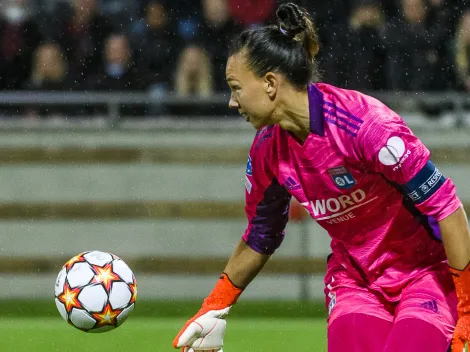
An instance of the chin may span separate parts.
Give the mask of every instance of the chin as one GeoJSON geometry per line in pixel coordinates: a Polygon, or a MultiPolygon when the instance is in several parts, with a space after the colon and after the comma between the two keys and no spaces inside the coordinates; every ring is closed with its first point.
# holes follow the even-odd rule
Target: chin
{"type": "Polygon", "coordinates": [[[250,122],[255,129],[258,130],[266,126],[266,125],[261,123],[258,121],[251,121],[250,119],[250,122]]]}
{"type": "Polygon", "coordinates": [[[254,126],[253,127],[258,130],[263,128],[275,124],[273,123],[265,120],[261,120],[251,121],[250,119],[250,123],[254,126]]]}

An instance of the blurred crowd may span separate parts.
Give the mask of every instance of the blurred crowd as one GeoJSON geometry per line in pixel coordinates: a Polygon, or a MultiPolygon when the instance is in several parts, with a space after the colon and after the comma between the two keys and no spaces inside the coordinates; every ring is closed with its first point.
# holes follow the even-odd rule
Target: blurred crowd
{"type": "MultiPolygon", "coordinates": [[[[3,90],[39,90],[56,91],[89,90],[108,91],[113,90],[171,92],[181,95],[195,94],[205,96],[228,89],[224,80],[228,45],[233,36],[244,28],[274,23],[277,0],[0,0],[0,85],[3,90]]],[[[319,59],[324,81],[347,88],[366,90],[440,91],[445,90],[470,91],[470,7],[467,0],[337,0],[320,1],[295,1],[307,8],[313,16],[319,32],[321,47],[319,59]]]]}

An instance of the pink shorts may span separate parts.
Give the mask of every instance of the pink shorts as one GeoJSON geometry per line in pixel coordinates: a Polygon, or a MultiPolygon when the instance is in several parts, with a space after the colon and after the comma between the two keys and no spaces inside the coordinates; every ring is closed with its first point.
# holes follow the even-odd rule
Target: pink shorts
{"type": "Polygon", "coordinates": [[[450,342],[457,319],[457,300],[452,279],[445,264],[438,269],[426,273],[412,282],[402,289],[401,298],[398,302],[389,302],[379,293],[358,285],[351,285],[354,281],[348,278],[345,271],[334,273],[325,286],[326,303],[329,314],[328,321],[328,326],[341,316],[352,313],[358,313],[370,315],[382,319],[391,323],[395,323],[403,319],[412,318],[423,320],[438,328],[450,342]]]}

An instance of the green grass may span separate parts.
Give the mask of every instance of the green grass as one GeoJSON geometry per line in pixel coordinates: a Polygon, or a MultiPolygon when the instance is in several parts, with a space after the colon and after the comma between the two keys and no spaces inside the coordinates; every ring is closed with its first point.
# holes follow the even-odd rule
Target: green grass
{"type": "MultiPolygon", "coordinates": [[[[326,318],[326,309],[323,301],[316,302],[308,301],[268,301],[246,300],[241,299],[230,311],[230,317],[237,318],[300,318],[304,319],[317,318],[326,318]]],[[[188,318],[196,313],[201,306],[202,300],[192,301],[177,300],[173,301],[163,300],[141,300],[137,299],[136,308],[132,313],[132,317],[184,317],[188,318]]],[[[45,300],[0,300],[0,317],[14,318],[17,317],[34,317],[55,318],[59,315],[53,298],[45,300]]]]}
{"type": "MultiPolygon", "coordinates": [[[[0,318],[0,351],[19,352],[99,352],[107,351],[118,352],[153,352],[176,351],[171,346],[171,341],[185,321],[185,318],[157,318],[136,317],[132,316],[120,327],[112,331],[100,334],[90,334],[79,331],[70,326],[60,317],[52,318],[12,318],[4,317],[0,318]]],[[[314,351],[319,352],[326,351],[326,324],[324,319],[314,318],[309,319],[275,318],[229,318],[225,342],[224,352],[277,352],[286,351],[307,352],[314,351]]]]}

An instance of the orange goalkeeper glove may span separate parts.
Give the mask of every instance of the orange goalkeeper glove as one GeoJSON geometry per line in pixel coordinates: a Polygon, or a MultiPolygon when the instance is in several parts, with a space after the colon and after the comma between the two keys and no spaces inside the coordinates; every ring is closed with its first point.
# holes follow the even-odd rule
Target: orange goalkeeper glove
{"type": "Polygon", "coordinates": [[[173,341],[173,347],[178,348],[182,348],[182,352],[190,351],[205,350],[222,351],[223,341],[225,331],[226,323],[224,318],[228,313],[232,305],[235,304],[243,289],[236,287],[224,272],[220,277],[216,285],[210,295],[205,299],[201,308],[194,317],[188,320],[173,341]]]}
{"type": "Polygon", "coordinates": [[[458,320],[454,332],[452,342],[452,352],[466,352],[465,348],[466,342],[470,341],[470,262],[463,270],[459,270],[452,268],[450,268],[455,285],[458,302],[457,306],[458,316],[458,320]]]}

